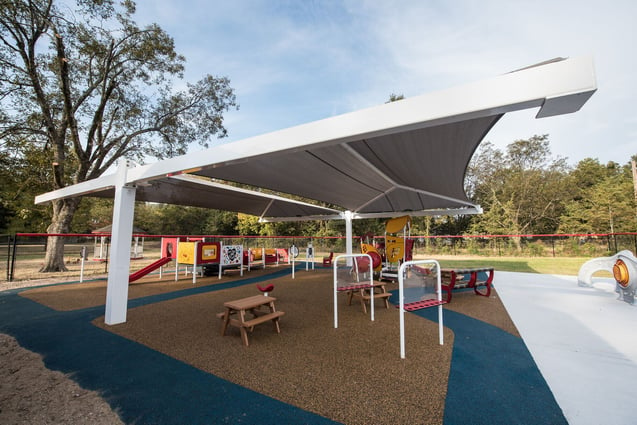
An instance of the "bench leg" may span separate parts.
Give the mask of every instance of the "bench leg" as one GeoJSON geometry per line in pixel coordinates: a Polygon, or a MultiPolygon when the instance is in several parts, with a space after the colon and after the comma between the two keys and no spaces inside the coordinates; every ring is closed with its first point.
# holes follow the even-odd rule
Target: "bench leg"
{"type": "Polygon", "coordinates": [[[365,289],[360,289],[360,302],[364,313],[367,314],[366,301],[364,298],[365,293],[365,289]]]}
{"type": "Polygon", "coordinates": [[[274,324],[275,331],[279,334],[280,334],[279,318],[278,317],[272,320],[272,321],[274,324]]]}
{"type": "Polygon", "coordinates": [[[245,327],[241,326],[240,328],[242,341],[245,346],[249,346],[248,336],[247,334],[247,330],[245,327]]]}

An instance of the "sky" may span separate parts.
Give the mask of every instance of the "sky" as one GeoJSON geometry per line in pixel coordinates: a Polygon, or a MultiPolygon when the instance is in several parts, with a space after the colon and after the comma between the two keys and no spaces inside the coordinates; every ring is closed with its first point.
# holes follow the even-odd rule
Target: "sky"
{"type": "Polygon", "coordinates": [[[637,98],[637,32],[636,27],[637,5],[635,1],[549,0],[518,1],[490,0],[231,0],[138,0],[135,18],[139,24],[157,23],[175,39],[177,51],[186,57],[185,81],[195,82],[207,74],[229,77],[240,108],[224,114],[229,136],[212,144],[238,140],[382,104],[394,93],[410,97],[486,79],[553,58],[591,56],[595,64],[598,90],[578,113],[535,120],[536,109],[506,114],[484,139],[501,149],[516,140],[548,133],[552,153],[573,165],[585,158],[596,158],[603,164],[612,161],[625,165],[637,151],[637,116],[633,103],[637,98]]]}

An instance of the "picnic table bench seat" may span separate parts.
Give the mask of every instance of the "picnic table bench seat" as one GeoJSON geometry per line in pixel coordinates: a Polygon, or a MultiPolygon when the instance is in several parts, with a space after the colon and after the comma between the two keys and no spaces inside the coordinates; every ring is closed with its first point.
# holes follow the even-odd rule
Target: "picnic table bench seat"
{"type": "Polygon", "coordinates": [[[284,315],[286,313],[282,311],[276,311],[271,313],[261,314],[257,314],[256,317],[250,320],[240,323],[240,327],[241,326],[249,328],[252,328],[257,325],[268,321],[276,319],[284,315]]]}

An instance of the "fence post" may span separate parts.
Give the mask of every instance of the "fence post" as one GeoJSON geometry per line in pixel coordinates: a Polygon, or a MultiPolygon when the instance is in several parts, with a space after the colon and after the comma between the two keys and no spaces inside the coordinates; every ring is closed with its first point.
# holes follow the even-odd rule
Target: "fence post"
{"type": "Polygon", "coordinates": [[[7,235],[7,261],[6,265],[7,265],[6,273],[6,277],[7,281],[10,281],[10,274],[9,272],[10,268],[11,248],[11,235],[7,235]]]}
{"type": "Polygon", "coordinates": [[[555,243],[554,236],[551,236],[552,252],[552,256],[555,257],[555,243]]]}
{"type": "Polygon", "coordinates": [[[17,234],[15,234],[13,240],[13,249],[11,255],[11,263],[9,268],[8,266],[8,274],[9,272],[8,280],[9,282],[13,281],[14,275],[15,260],[16,256],[17,244],[17,234]]]}
{"type": "Polygon", "coordinates": [[[106,245],[106,255],[104,263],[105,268],[103,272],[108,273],[109,252],[109,242],[107,242],[106,245]]]}

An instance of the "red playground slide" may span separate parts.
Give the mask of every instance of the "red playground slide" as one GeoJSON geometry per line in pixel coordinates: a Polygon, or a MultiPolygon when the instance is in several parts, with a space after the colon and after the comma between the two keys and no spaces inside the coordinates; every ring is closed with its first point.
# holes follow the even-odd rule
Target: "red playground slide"
{"type": "Polygon", "coordinates": [[[170,257],[163,257],[158,260],[139,270],[133,273],[129,277],[129,283],[133,282],[164,265],[170,262],[173,259],[170,257]]]}

